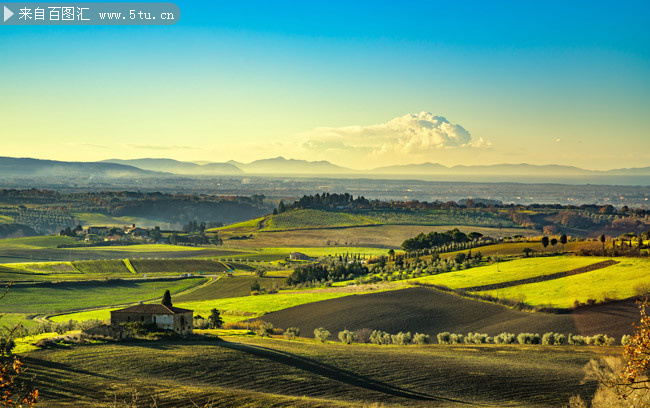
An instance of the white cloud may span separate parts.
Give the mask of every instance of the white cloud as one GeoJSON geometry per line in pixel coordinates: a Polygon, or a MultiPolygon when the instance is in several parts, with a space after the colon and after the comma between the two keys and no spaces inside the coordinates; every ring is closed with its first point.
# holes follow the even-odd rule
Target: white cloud
{"type": "Polygon", "coordinates": [[[362,153],[374,158],[393,157],[424,157],[438,153],[442,150],[449,149],[478,148],[490,146],[490,142],[481,138],[474,140],[469,132],[460,125],[449,122],[445,117],[437,116],[427,112],[423,112],[416,114],[408,114],[391,120],[382,124],[366,126],[349,126],[336,128],[322,127],[307,133],[303,146],[309,150],[317,150],[323,153],[362,153]]]}

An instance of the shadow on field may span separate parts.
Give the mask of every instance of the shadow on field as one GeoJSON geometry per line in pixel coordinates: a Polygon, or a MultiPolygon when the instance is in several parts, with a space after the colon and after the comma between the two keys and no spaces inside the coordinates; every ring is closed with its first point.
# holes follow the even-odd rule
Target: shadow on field
{"type": "Polygon", "coordinates": [[[454,399],[435,396],[415,391],[408,390],[377,381],[340,368],[311,359],[286,352],[260,346],[238,343],[233,343],[224,341],[217,344],[218,346],[237,351],[246,353],[278,363],[286,365],[337,381],[362,388],[406,399],[425,401],[441,401],[472,405],[477,404],[454,399]]]}

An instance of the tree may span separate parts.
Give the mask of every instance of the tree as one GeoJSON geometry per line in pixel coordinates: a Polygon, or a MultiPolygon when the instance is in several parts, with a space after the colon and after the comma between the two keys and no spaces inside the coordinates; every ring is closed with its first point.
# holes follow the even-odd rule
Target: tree
{"type": "Polygon", "coordinates": [[[172,306],[171,294],[169,290],[166,290],[163,296],[161,304],[167,307],[172,307],[173,305],[172,306]]]}
{"type": "Polygon", "coordinates": [[[208,318],[211,328],[215,328],[214,329],[222,327],[223,323],[224,323],[222,318],[221,318],[219,310],[215,308],[213,308],[210,313],[210,315],[208,318]]]}
{"type": "Polygon", "coordinates": [[[534,251],[530,248],[527,247],[522,250],[522,251],[525,255],[525,257],[529,257],[531,252],[534,251]]]}
{"type": "Polygon", "coordinates": [[[549,239],[547,236],[543,236],[541,242],[542,244],[545,252],[546,247],[549,245],[549,239]]]}
{"type": "Polygon", "coordinates": [[[286,208],[285,210],[285,205],[282,200],[281,200],[278,206],[278,213],[282,213],[285,212],[286,208]]]}
{"type": "Polygon", "coordinates": [[[550,244],[554,249],[558,242],[558,240],[554,238],[550,240],[550,244]]]}
{"type": "Polygon", "coordinates": [[[314,330],[314,335],[316,339],[317,339],[323,343],[325,343],[330,336],[331,334],[330,332],[322,327],[321,327],[314,330]]]}
{"type": "Polygon", "coordinates": [[[389,258],[392,259],[393,259],[395,255],[395,251],[393,249],[389,249],[388,254],[389,258]]]}
{"type": "Polygon", "coordinates": [[[600,237],[600,241],[602,244],[602,255],[605,256],[605,246],[606,238],[604,234],[603,233],[600,237]]]}
{"type": "Polygon", "coordinates": [[[256,279],[253,284],[251,284],[250,288],[251,292],[257,292],[261,290],[261,287],[258,281],[256,279]]]}
{"type": "Polygon", "coordinates": [[[468,234],[468,238],[472,241],[474,241],[479,239],[484,236],[483,235],[483,234],[476,232],[471,232],[468,234]]]}
{"type": "Polygon", "coordinates": [[[560,238],[560,242],[562,245],[562,250],[564,253],[564,247],[565,245],[568,241],[566,234],[562,234],[560,238]]]}
{"type": "MultiPolygon", "coordinates": [[[[22,366],[23,364],[21,359],[10,355],[13,348],[14,343],[12,338],[14,333],[21,326],[20,324],[11,329],[4,327],[0,329],[3,344],[2,357],[0,357],[0,404],[4,406],[15,407],[33,407],[37,401],[39,393],[37,389],[32,389],[28,383],[19,378],[23,370],[22,366]]],[[[10,290],[8,286],[6,290],[0,297],[0,299],[4,298],[10,290]]]]}

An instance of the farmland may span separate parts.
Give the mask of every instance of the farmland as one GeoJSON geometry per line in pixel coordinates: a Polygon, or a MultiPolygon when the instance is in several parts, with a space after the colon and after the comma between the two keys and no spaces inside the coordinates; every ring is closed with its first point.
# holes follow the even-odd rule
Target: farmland
{"type": "Polygon", "coordinates": [[[226,337],[219,341],[204,341],[108,344],[31,352],[25,360],[31,373],[35,375],[35,385],[42,390],[42,401],[46,404],[77,404],[109,406],[115,400],[130,401],[136,388],[140,399],[146,401],[155,396],[158,407],[176,407],[212,403],[217,407],[234,407],[243,405],[273,407],[351,407],[376,402],[391,406],[433,406],[440,407],[464,405],[554,407],[565,404],[573,394],[591,395],[596,387],[592,381],[582,385],[582,366],[595,355],[587,348],[548,348],[517,346],[438,346],[410,347],[326,344],[259,339],[239,336],[226,337]],[[447,381],[449,372],[462,381],[447,381]]]}
{"type": "Polygon", "coordinates": [[[3,312],[31,314],[48,314],[80,309],[135,302],[153,298],[154,289],[157,289],[156,297],[161,297],[164,290],[168,289],[173,293],[179,293],[207,282],[207,278],[189,278],[187,279],[173,279],[137,281],[129,280],[70,282],[51,284],[17,285],[13,286],[8,294],[3,300],[3,312]]]}
{"type": "Polygon", "coordinates": [[[650,285],[650,277],[647,272],[650,264],[647,259],[625,259],[620,259],[620,263],[583,274],[575,275],[543,282],[532,283],[483,292],[499,298],[507,298],[521,296],[525,297],[525,302],[531,305],[548,305],[561,308],[571,307],[576,300],[585,303],[590,299],[598,301],[628,298],[644,292],[650,285]]]}
{"type": "Polygon", "coordinates": [[[297,229],[326,228],[355,226],[372,225],[376,222],[367,217],[341,212],[334,212],[305,209],[282,213],[268,218],[262,231],[272,231],[297,229]]]}

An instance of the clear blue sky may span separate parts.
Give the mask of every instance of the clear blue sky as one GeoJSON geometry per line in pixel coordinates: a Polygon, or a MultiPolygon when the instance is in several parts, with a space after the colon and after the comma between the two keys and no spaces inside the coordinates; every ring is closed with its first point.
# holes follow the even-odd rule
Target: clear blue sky
{"type": "Polygon", "coordinates": [[[449,1],[206,2],[176,1],[182,12],[180,23],[170,27],[0,27],[0,75],[5,79],[0,95],[3,155],[64,159],[98,160],[107,158],[170,157],[184,160],[247,161],[281,154],[288,157],[326,160],[353,167],[428,161],[448,164],[518,162],[571,164],[591,168],[650,166],[650,1],[597,2],[449,1]],[[437,115],[447,119],[449,126],[430,120],[437,115]],[[415,119],[403,115],[431,112],[415,119]]]}

